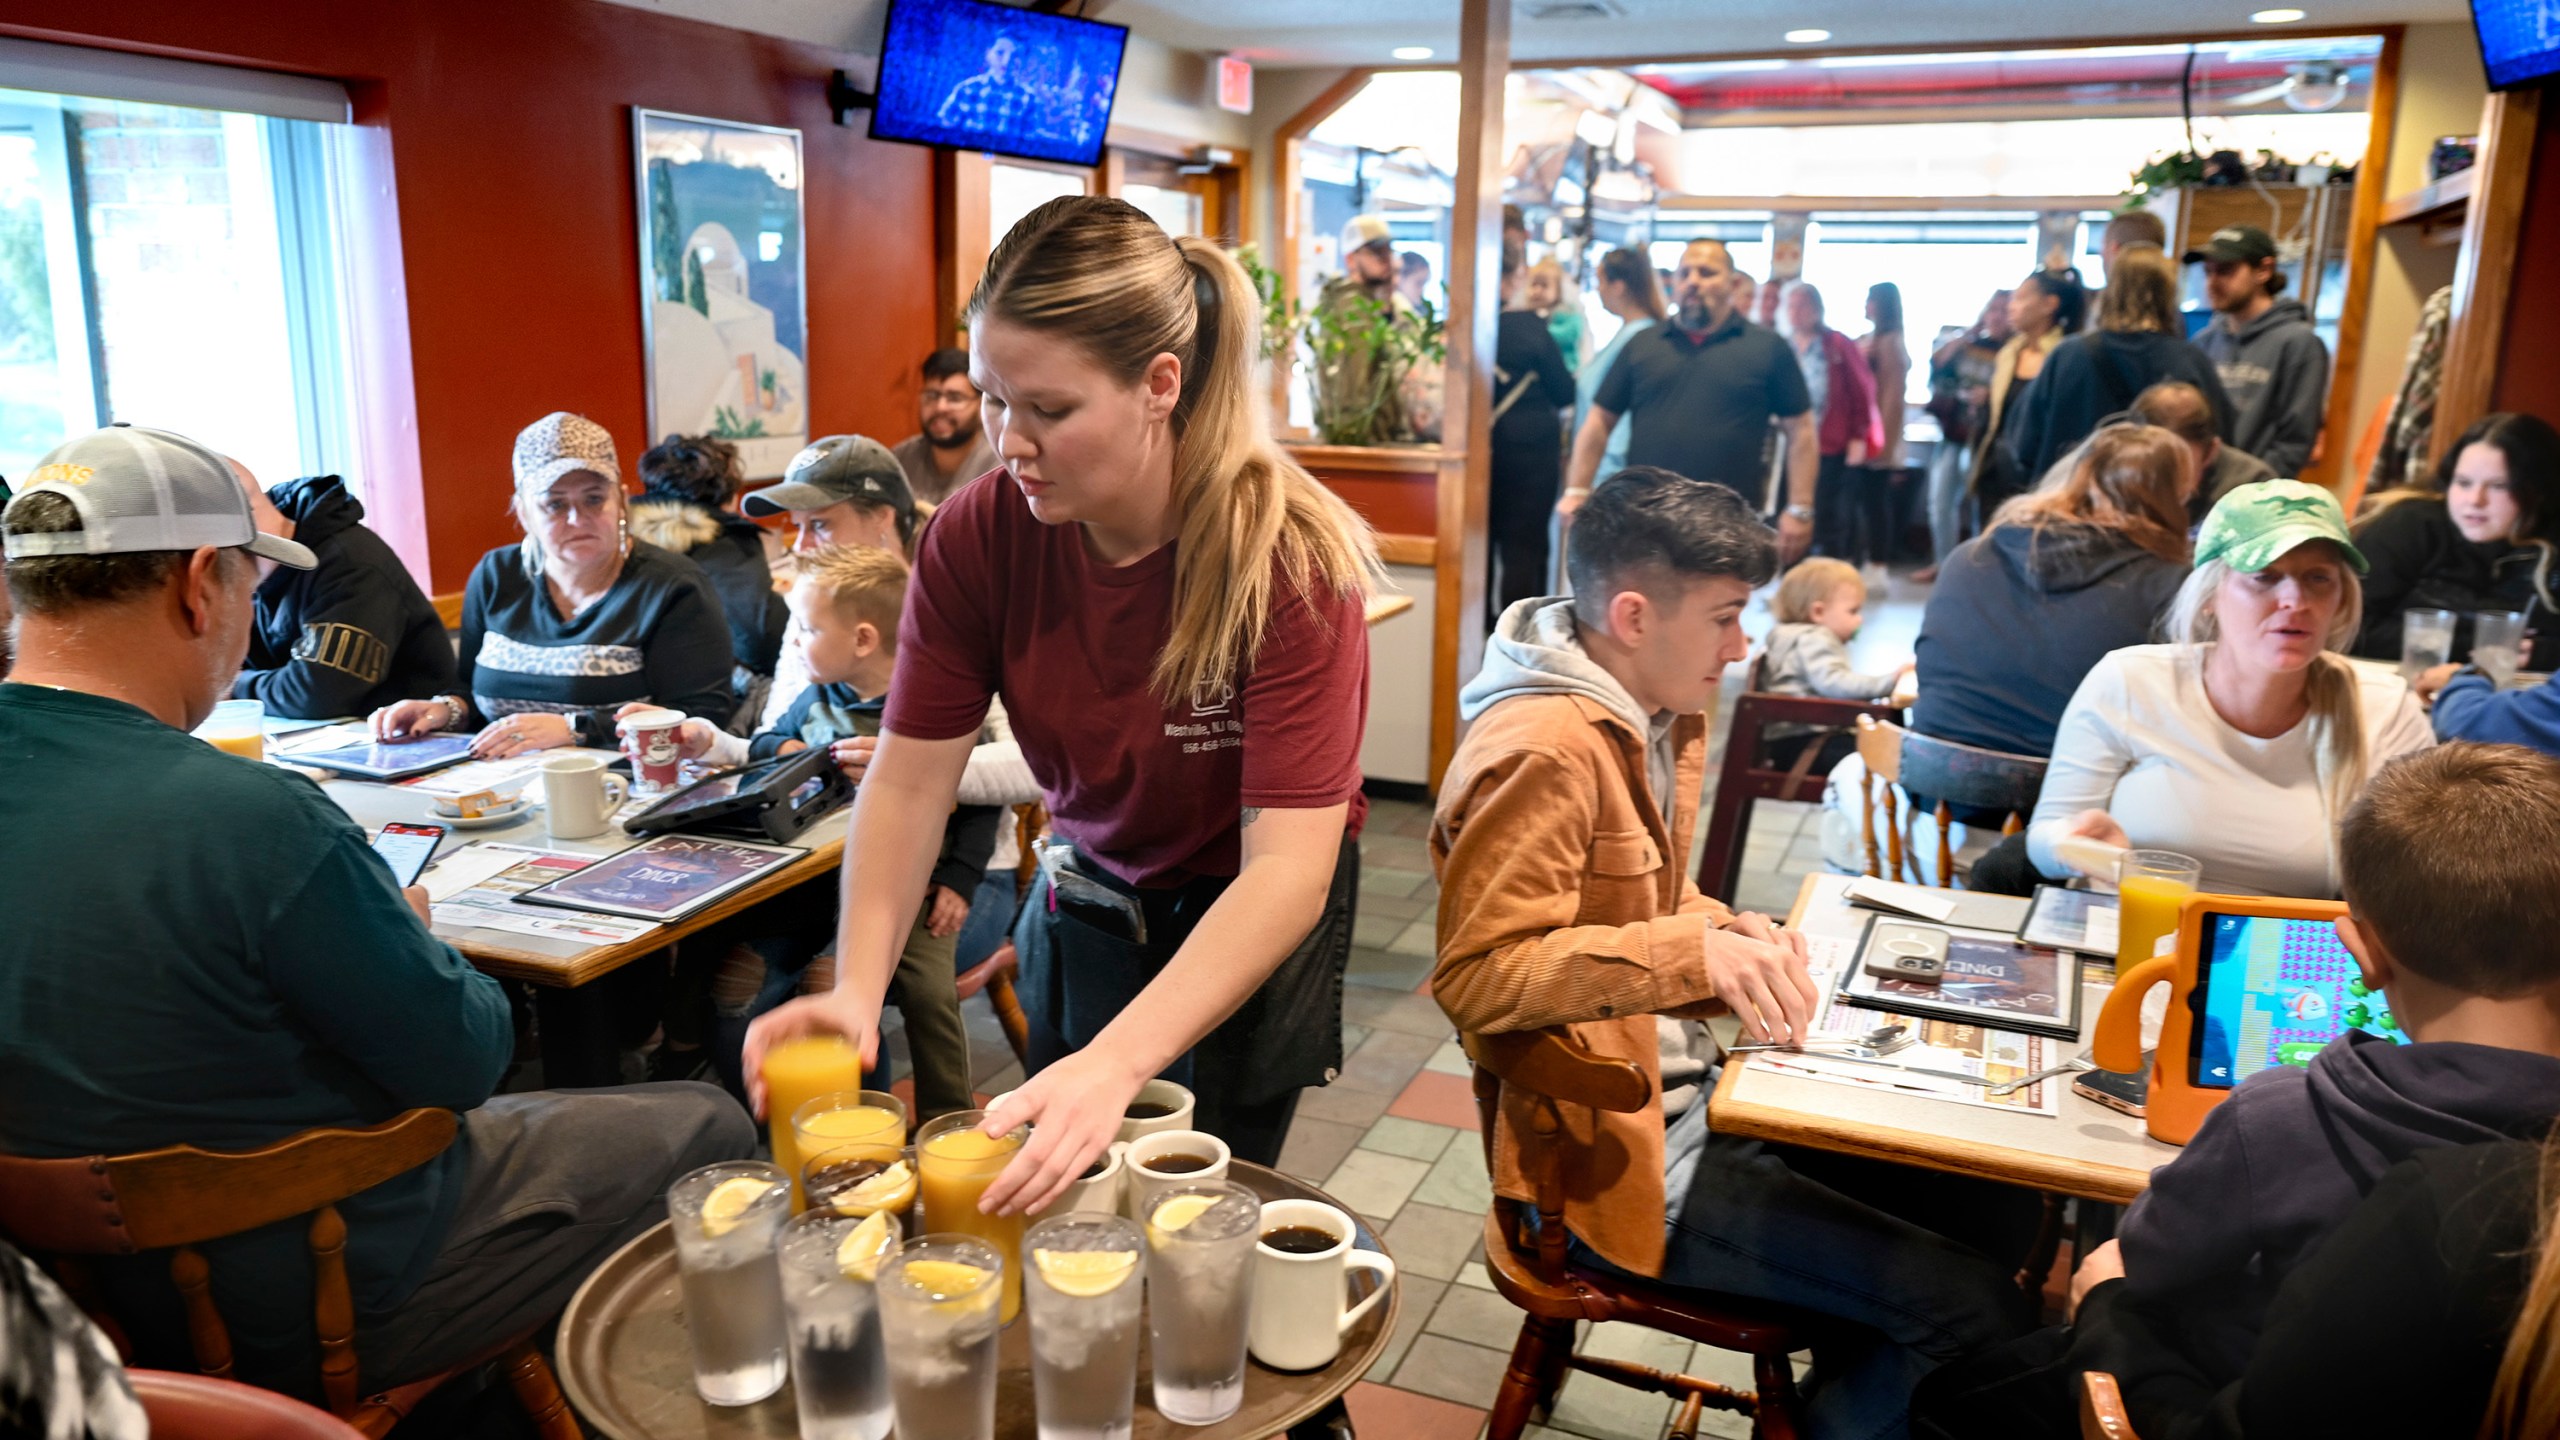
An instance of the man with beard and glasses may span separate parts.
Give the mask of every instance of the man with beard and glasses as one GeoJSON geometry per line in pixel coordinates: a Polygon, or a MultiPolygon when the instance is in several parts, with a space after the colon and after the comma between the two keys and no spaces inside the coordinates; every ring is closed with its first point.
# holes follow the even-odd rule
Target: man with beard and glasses
{"type": "Polygon", "coordinates": [[[1814,414],[1803,373],[1785,340],[1745,319],[1735,307],[1736,273],[1730,254],[1721,241],[1702,239],[1689,243],[1674,281],[1676,308],[1669,323],[1652,327],[1630,341],[1600,385],[1576,437],[1558,512],[1569,517],[1591,492],[1612,430],[1621,414],[1632,416],[1627,466],[1652,466],[1725,485],[1759,504],[1765,440],[1772,423],[1782,424],[1786,438],[1785,496],[1776,527],[1782,564],[1801,556],[1812,536],[1819,457],[1814,414]]]}
{"type": "Polygon", "coordinates": [[[915,498],[935,506],[960,487],[998,467],[1000,462],[986,441],[980,422],[980,395],[968,376],[969,355],[965,349],[947,348],[934,351],[923,363],[919,407],[920,433],[891,448],[915,498]]]}

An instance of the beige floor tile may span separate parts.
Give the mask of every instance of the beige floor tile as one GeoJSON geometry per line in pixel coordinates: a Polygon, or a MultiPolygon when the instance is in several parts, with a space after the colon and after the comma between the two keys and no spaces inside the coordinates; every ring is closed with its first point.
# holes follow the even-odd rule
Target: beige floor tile
{"type": "Polygon", "coordinates": [[[1495,1289],[1485,1266],[1480,1262],[1470,1262],[1461,1268],[1456,1278],[1456,1283],[1489,1291],[1495,1289]]]}
{"type": "Polygon", "coordinates": [[[1451,1210],[1424,1204],[1407,1202],[1384,1232],[1383,1240],[1402,1271],[1437,1280],[1454,1279],[1471,1259],[1485,1223],[1482,1213],[1451,1210]]]}
{"type": "Polygon", "coordinates": [[[1344,1206],[1375,1221],[1395,1218],[1430,1167],[1414,1159],[1354,1148],[1323,1183],[1322,1188],[1344,1206]]]}
{"type": "Polygon", "coordinates": [[[1462,1076],[1472,1076],[1472,1064],[1461,1045],[1455,1040],[1443,1042],[1425,1064],[1427,1070],[1462,1076]]]}
{"type": "Polygon", "coordinates": [[[1438,1158],[1412,1198],[1422,1203],[1481,1214],[1490,1207],[1493,1199],[1481,1141],[1476,1135],[1467,1135],[1462,1143],[1450,1145],[1438,1158]]]}
{"type": "Polygon", "coordinates": [[[1357,1143],[1362,1147],[1430,1162],[1438,1161],[1461,1133],[1450,1127],[1389,1115],[1381,1117],[1357,1143]]]}
{"type": "Polygon", "coordinates": [[[1382,1383],[1393,1374],[1413,1340],[1423,1333],[1450,1285],[1446,1282],[1399,1275],[1400,1306],[1396,1327],[1367,1376],[1382,1383]]]}
{"type": "Polygon", "coordinates": [[[1587,1374],[1575,1373],[1567,1378],[1548,1423],[1553,1428],[1595,1440],[1659,1440],[1673,1407],[1668,1397],[1635,1390],[1587,1374]]]}
{"type": "Polygon", "coordinates": [[[1507,1352],[1515,1344],[1526,1315],[1498,1294],[1450,1283],[1425,1329],[1430,1332],[1507,1352]]]}
{"type": "Polygon", "coordinates": [[[1356,1125],[1311,1118],[1303,1113],[1294,1119],[1280,1155],[1278,1168],[1284,1173],[1319,1185],[1359,1143],[1362,1132],[1356,1125]]]}
{"type": "Polygon", "coordinates": [[[1413,1341],[1389,1382],[1395,1387],[1470,1406],[1487,1407],[1495,1396],[1508,1361],[1507,1352],[1465,1343],[1426,1332],[1413,1341]]]}

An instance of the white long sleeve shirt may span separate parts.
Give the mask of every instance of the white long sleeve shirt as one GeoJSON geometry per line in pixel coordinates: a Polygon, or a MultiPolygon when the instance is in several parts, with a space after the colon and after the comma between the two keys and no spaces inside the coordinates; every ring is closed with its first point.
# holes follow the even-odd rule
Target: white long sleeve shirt
{"type": "MultiPolygon", "coordinates": [[[[2111,651],[2089,672],[2065,710],[2028,836],[2029,858],[2048,877],[2073,873],[2055,856],[2054,845],[2074,815],[2091,808],[2108,811],[2136,847],[2168,849],[2201,861],[2203,887],[2212,892],[2332,899],[2340,892],[2330,841],[2333,819],[2324,810],[2308,721],[2268,740],[2245,735],[2220,718],[2205,694],[2202,672],[2209,646],[2146,645],[2111,651]]],[[[2361,672],[2360,700],[2370,768],[2435,742],[2415,697],[2396,675],[2361,672]]]]}

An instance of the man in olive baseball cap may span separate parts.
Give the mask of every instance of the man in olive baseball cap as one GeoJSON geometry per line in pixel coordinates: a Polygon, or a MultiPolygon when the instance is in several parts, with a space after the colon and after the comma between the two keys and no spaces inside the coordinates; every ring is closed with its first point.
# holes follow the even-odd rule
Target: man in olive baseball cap
{"type": "Polygon", "coordinates": [[[806,550],[831,545],[864,545],[908,553],[919,521],[919,509],[900,463],[887,447],[867,436],[841,435],[817,439],[791,459],[781,483],[745,495],[740,506],[752,518],[790,513],[799,531],[794,548],[806,550]]]}
{"type": "Polygon", "coordinates": [[[2274,239],[2257,226],[2235,225],[2216,230],[2203,246],[2185,252],[2185,263],[2205,265],[2207,297],[2216,315],[2194,342],[2215,365],[2236,417],[2228,442],[2265,462],[2278,477],[2298,477],[2311,455],[2321,432],[2329,388],[2329,356],[2302,302],[2281,297],[2286,284],[2274,239]]]}

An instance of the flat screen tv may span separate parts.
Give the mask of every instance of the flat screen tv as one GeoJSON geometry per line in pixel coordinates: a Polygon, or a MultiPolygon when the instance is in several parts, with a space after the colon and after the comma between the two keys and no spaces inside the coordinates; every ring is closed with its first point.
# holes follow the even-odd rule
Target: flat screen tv
{"type": "Polygon", "coordinates": [[[2560,0],[2470,0],[2490,88],[2505,89],[2530,84],[2560,72],[2560,0]]]}
{"type": "Polygon", "coordinates": [[[1125,26],[1032,12],[983,0],[892,0],[888,14],[870,130],[871,137],[1082,165],[1095,165],[1101,158],[1128,32],[1125,26]]]}

